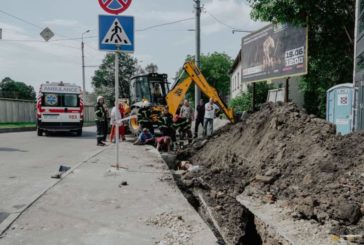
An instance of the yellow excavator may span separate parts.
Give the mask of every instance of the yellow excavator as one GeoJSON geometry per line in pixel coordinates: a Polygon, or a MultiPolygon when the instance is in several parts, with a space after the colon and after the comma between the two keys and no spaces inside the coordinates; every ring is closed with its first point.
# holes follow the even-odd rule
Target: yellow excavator
{"type": "Polygon", "coordinates": [[[160,115],[164,107],[168,105],[169,111],[172,115],[176,114],[178,109],[182,103],[188,90],[192,83],[196,84],[202,92],[208,97],[213,99],[220,109],[232,123],[235,123],[234,111],[226,105],[219,95],[216,89],[210,85],[194,62],[186,62],[183,67],[184,71],[187,76],[184,80],[177,81],[171,89],[169,90],[167,78],[166,74],[151,73],[146,75],[136,76],[131,79],[130,86],[130,99],[131,107],[129,125],[129,130],[134,134],[139,133],[141,129],[137,119],[138,110],[146,110],[145,105],[147,105],[148,114],[151,122],[157,127],[157,123],[160,115]]]}

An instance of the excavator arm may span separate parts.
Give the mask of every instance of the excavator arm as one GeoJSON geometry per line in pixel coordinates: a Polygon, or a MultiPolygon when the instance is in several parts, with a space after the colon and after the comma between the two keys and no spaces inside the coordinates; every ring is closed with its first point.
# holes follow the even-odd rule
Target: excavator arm
{"type": "Polygon", "coordinates": [[[183,67],[185,72],[189,76],[181,82],[177,82],[167,95],[166,98],[167,104],[169,108],[169,112],[174,115],[176,114],[179,105],[180,105],[193,81],[199,88],[207,97],[212,98],[222,111],[233,124],[235,122],[234,113],[232,109],[227,107],[227,106],[220,97],[216,89],[209,84],[201,72],[196,65],[192,62],[186,62],[183,67]]]}

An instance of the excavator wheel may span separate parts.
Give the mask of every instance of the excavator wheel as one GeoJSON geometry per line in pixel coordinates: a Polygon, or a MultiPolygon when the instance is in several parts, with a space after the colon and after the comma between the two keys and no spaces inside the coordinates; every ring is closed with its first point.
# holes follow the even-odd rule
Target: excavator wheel
{"type": "Polygon", "coordinates": [[[138,114],[138,108],[134,108],[131,112],[130,115],[131,117],[135,116],[135,118],[131,118],[129,121],[129,129],[132,135],[138,136],[141,131],[141,128],[139,122],[138,124],[138,119],[136,118],[138,114]]]}

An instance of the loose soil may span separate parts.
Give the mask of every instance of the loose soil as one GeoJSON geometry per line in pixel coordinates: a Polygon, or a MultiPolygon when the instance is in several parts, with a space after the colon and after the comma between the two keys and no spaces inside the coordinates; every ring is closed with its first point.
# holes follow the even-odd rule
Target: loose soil
{"type": "Polygon", "coordinates": [[[246,231],[249,224],[245,218],[249,215],[236,200],[236,196],[244,192],[265,202],[272,203],[279,200],[283,207],[289,209],[293,219],[305,219],[322,224],[329,224],[332,228],[330,233],[337,235],[352,234],[363,234],[364,227],[364,132],[358,132],[344,136],[336,135],[335,126],[325,121],[307,113],[293,104],[266,104],[257,112],[250,115],[241,122],[234,125],[228,125],[216,132],[201,149],[201,141],[180,154],[179,158],[184,160],[188,159],[195,165],[200,165],[199,171],[185,173],[180,179],[186,188],[202,192],[209,205],[214,212],[217,221],[224,231],[226,239],[229,244],[251,244],[245,239],[249,239],[246,231]]]}

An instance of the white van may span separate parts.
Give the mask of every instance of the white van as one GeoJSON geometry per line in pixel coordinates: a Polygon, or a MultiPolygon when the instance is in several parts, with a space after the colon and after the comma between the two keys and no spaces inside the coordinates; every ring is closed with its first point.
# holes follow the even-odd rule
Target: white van
{"type": "Polygon", "coordinates": [[[39,95],[37,101],[37,135],[42,137],[43,132],[47,134],[50,132],[75,132],[78,136],[82,135],[84,105],[81,96],[81,87],[74,85],[61,82],[59,83],[50,83],[48,82],[40,86],[39,95]]]}

